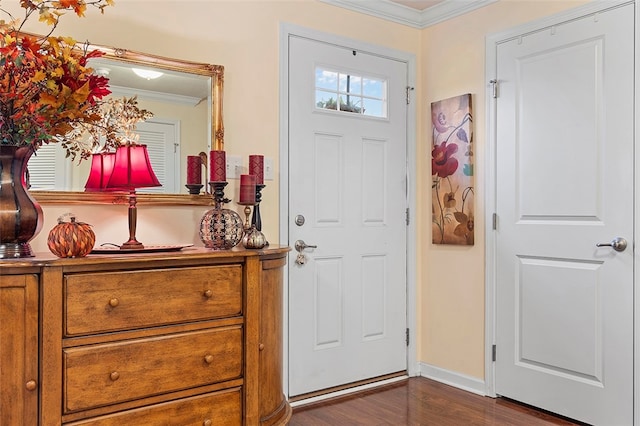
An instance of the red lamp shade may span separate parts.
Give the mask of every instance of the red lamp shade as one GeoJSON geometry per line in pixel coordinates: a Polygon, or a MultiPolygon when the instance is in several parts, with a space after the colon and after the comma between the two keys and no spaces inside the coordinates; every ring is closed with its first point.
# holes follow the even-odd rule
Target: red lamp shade
{"type": "Polygon", "coordinates": [[[107,182],[113,170],[115,157],[115,153],[97,153],[92,155],[92,161],[89,176],[85,185],[85,191],[89,192],[96,191],[102,191],[106,190],[107,182]]]}
{"type": "Polygon", "coordinates": [[[136,188],[161,186],[151,166],[146,145],[141,145],[127,144],[117,148],[114,157],[113,171],[105,186],[107,190],[113,189],[125,190],[129,190],[129,206],[128,213],[129,235],[129,240],[124,243],[120,246],[121,250],[143,249],[144,245],[137,240],[135,235],[137,225],[136,188]]]}
{"type": "Polygon", "coordinates": [[[161,186],[151,166],[146,145],[124,145],[117,148],[113,167],[113,171],[106,185],[107,189],[113,188],[134,190],[136,188],[161,186]]]}

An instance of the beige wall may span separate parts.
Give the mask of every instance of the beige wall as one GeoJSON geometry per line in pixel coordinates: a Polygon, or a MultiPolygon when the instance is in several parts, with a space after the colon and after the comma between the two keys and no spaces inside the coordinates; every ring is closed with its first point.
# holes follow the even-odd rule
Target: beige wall
{"type": "MultiPolygon", "coordinates": [[[[486,35],[577,5],[581,1],[502,1],[424,30],[419,30],[341,9],[312,0],[272,1],[183,1],[118,0],[116,7],[107,9],[103,17],[91,12],[84,20],[67,15],[57,33],[96,43],[196,61],[225,65],[224,107],[226,150],[231,155],[247,156],[260,153],[275,160],[278,172],[279,124],[279,25],[287,22],[412,53],[418,57],[416,91],[418,120],[417,163],[419,173],[418,196],[418,243],[417,264],[419,361],[469,376],[484,378],[484,210],[485,84],[484,65],[486,35]],[[430,151],[430,102],[469,92],[473,94],[474,121],[476,148],[476,244],[472,247],[431,246],[430,151]]],[[[163,208],[141,206],[138,217],[138,238],[146,244],[198,242],[197,227],[204,208],[177,207],[163,208]]],[[[122,242],[127,238],[126,209],[122,206],[45,206],[45,222],[42,233],[33,241],[34,250],[46,251],[46,236],[58,215],[70,211],[94,226],[98,242],[122,242]]],[[[263,194],[263,227],[271,243],[278,241],[278,180],[268,182],[263,194]]],[[[235,182],[230,183],[228,195],[235,197],[235,182]]]]}

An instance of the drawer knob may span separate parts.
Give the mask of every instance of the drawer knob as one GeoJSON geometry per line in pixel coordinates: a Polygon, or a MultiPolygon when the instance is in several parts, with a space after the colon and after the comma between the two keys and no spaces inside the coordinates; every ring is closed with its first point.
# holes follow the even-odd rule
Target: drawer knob
{"type": "Polygon", "coordinates": [[[35,380],[31,380],[26,383],[26,389],[30,391],[36,390],[37,384],[35,380]]]}
{"type": "Polygon", "coordinates": [[[204,296],[207,298],[211,298],[213,294],[212,290],[208,289],[204,291],[204,296]]]}
{"type": "Polygon", "coordinates": [[[110,378],[113,382],[114,381],[118,380],[120,375],[119,374],[117,371],[115,371],[110,374],[110,378]]]}
{"type": "Polygon", "coordinates": [[[208,419],[207,419],[203,422],[203,426],[212,426],[212,420],[208,419]]]}
{"type": "Polygon", "coordinates": [[[117,298],[113,298],[109,300],[109,305],[114,308],[118,306],[119,304],[119,300],[117,298]]]}
{"type": "Polygon", "coordinates": [[[209,355],[211,354],[204,356],[204,359],[207,364],[211,364],[212,363],[214,359],[213,355],[209,355]]]}
{"type": "Polygon", "coordinates": [[[266,346],[262,343],[260,343],[259,346],[259,351],[263,351],[265,347],[266,346]]]}

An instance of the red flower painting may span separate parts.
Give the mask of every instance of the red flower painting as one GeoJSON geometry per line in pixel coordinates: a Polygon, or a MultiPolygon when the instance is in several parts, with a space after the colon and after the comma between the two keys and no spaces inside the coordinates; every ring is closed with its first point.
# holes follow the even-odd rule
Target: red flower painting
{"type": "Polygon", "coordinates": [[[431,153],[432,183],[432,204],[433,222],[432,243],[437,244],[474,245],[473,206],[474,189],[473,184],[473,150],[471,102],[471,95],[467,94],[432,103],[431,110],[433,140],[431,153]]]}
{"type": "Polygon", "coordinates": [[[445,178],[455,173],[458,167],[458,160],[453,156],[458,150],[457,145],[453,144],[447,146],[447,142],[446,141],[441,144],[433,147],[432,154],[432,174],[438,175],[441,178],[445,178]]]}

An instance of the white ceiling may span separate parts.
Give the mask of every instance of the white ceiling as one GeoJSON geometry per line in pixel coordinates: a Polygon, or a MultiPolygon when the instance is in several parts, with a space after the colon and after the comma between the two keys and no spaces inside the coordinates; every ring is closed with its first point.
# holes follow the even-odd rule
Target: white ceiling
{"type": "Polygon", "coordinates": [[[437,4],[442,2],[444,0],[391,0],[392,2],[416,9],[421,11],[433,6],[437,4]]]}
{"type": "Polygon", "coordinates": [[[424,28],[466,13],[492,3],[498,0],[318,0],[326,3],[363,13],[416,28],[424,28]]]}

